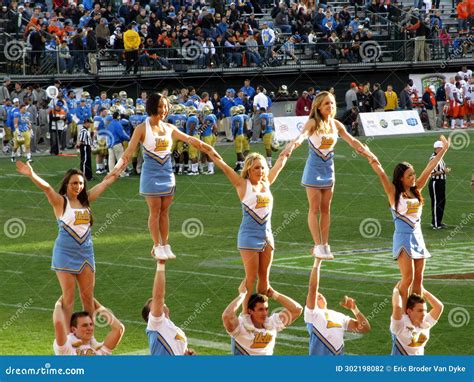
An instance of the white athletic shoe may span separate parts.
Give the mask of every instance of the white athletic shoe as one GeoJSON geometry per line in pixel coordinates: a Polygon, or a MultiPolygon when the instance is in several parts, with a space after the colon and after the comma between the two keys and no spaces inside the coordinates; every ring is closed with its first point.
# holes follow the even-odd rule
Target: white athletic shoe
{"type": "Polygon", "coordinates": [[[168,259],[176,259],[176,255],[173,253],[169,244],[162,246],[163,250],[166,255],[168,259]]]}
{"type": "Polygon", "coordinates": [[[325,257],[323,258],[326,260],[334,260],[334,256],[332,254],[330,250],[330,246],[328,244],[324,244],[326,245],[323,245],[323,252],[325,257]]]}
{"type": "Polygon", "coordinates": [[[315,245],[313,248],[312,255],[313,257],[318,258],[324,259],[324,249],[322,245],[315,245]]]}
{"type": "Polygon", "coordinates": [[[209,172],[208,170],[206,174],[209,175],[214,175],[214,170],[209,170],[209,172]]]}
{"type": "Polygon", "coordinates": [[[163,246],[159,245],[155,246],[154,247],[154,255],[155,259],[160,260],[168,260],[168,257],[165,251],[163,246]]]}

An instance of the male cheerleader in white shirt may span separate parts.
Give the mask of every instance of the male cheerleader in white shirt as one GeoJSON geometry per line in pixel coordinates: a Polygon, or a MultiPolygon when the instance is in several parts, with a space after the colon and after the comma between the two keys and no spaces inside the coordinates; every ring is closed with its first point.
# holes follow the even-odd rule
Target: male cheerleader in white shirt
{"type": "Polygon", "coordinates": [[[266,295],[256,293],[250,296],[248,303],[248,318],[241,314],[238,318],[236,312],[242,304],[247,294],[244,278],[238,289],[239,295],[228,306],[222,314],[223,323],[228,333],[232,338],[232,351],[234,355],[272,355],[274,349],[277,333],[290,325],[301,315],[302,309],[301,305],[292,299],[269,288],[266,295]],[[269,316],[268,311],[268,297],[272,298],[281,304],[284,309],[269,316]]]}
{"type": "Polygon", "coordinates": [[[360,333],[368,333],[371,329],[370,324],[366,318],[359,310],[356,305],[356,301],[348,296],[344,296],[344,300],[341,304],[341,306],[352,311],[356,319],[354,319],[346,315],[327,308],[327,302],[323,294],[318,291],[320,274],[320,267],[322,259],[316,257],[310,277],[309,287],[304,314],[304,318],[310,338],[309,347],[309,355],[344,355],[344,332],[348,331],[360,333]]]}
{"type": "Polygon", "coordinates": [[[151,355],[162,356],[185,355],[195,355],[194,350],[187,347],[187,339],[184,332],[170,320],[170,311],[165,302],[165,289],[166,285],[165,268],[166,260],[159,260],[157,264],[157,268],[155,276],[152,297],[145,304],[142,310],[142,317],[147,323],[146,333],[148,337],[150,350],[151,355]]]}
{"type": "Polygon", "coordinates": [[[61,296],[54,306],[53,319],[55,331],[55,340],[53,344],[54,351],[56,355],[75,355],[82,356],[105,355],[111,355],[113,350],[117,347],[120,342],[125,330],[124,325],[114,316],[112,312],[103,307],[95,298],[94,303],[95,312],[101,315],[103,320],[109,324],[111,328],[103,343],[97,343],[94,338],[94,320],[87,311],[78,312],[72,313],[70,324],[70,330],[66,330],[66,325],[61,296]]]}
{"type": "Polygon", "coordinates": [[[392,351],[391,355],[424,355],[424,349],[429,339],[430,334],[430,330],[437,322],[443,311],[444,306],[436,297],[426,290],[423,290],[423,297],[416,294],[411,294],[408,298],[406,304],[406,312],[403,311],[403,304],[399,289],[400,282],[394,287],[392,298],[392,314],[391,318],[390,331],[392,335],[392,351]],[[431,311],[427,315],[427,306],[426,301],[428,301],[432,307],[431,311]]]}

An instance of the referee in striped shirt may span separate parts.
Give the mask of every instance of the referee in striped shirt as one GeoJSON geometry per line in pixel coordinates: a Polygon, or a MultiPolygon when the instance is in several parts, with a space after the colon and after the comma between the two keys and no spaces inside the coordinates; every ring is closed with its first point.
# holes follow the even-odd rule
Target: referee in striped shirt
{"type": "MultiPolygon", "coordinates": [[[[431,225],[434,230],[442,229],[447,227],[442,221],[444,213],[445,203],[446,175],[452,170],[447,167],[443,159],[442,159],[434,169],[431,174],[429,185],[429,190],[431,201],[432,222],[431,225]]],[[[434,143],[434,152],[429,159],[432,160],[443,147],[441,140],[434,143]]]]}
{"type": "Polygon", "coordinates": [[[92,141],[90,133],[91,122],[91,118],[86,118],[80,130],[76,147],[80,148],[80,169],[83,173],[86,179],[89,181],[93,179],[92,172],[92,162],[91,149],[92,141]]]}

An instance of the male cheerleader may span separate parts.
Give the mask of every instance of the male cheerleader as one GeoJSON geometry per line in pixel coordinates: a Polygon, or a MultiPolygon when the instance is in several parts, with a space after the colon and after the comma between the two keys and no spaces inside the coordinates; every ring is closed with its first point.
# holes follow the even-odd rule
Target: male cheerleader
{"type": "Polygon", "coordinates": [[[272,355],[274,349],[277,333],[281,331],[290,325],[301,315],[302,309],[301,305],[292,299],[269,288],[267,295],[256,293],[250,296],[248,303],[248,317],[242,314],[237,317],[236,313],[243,302],[248,292],[245,286],[245,278],[238,288],[239,295],[227,306],[222,315],[223,324],[226,330],[231,337],[232,351],[234,355],[272,355]],[[282,305],[284,309],[269,316],[268,297],[272,298],[282,305]]]}
{"type": "Polygon", "coordinates": [[[316,258],[311,272],[308,292],[304,314],[304,318],[310,338],[309,345],[309,355],[343,355],[344,351],[344,332],[348,331],[360,333],[368,333],[371,329],[370,324],[366,318],[359,310],[356,305],[356,301],[348,296],[344,296],[344,300],[341,304],[341,306],[352,311],[354,315],[355,319],[343,314],[327,308],[327,302],[324,296],[318,291],[320,274],[320,267],[322,259],[316,258]]]}
{"type": "Polygon", "coordinates": [[[437,298],[426,290],[423,290],[423,297],[416,294],[411,294],[408,298],[406,304],[406,310],[403,312],[403,304],[399,289],[400,282],[394,287],[392,298],[392,314],[391,318],[390,331],[392,335],[392,351],[391,355],[424,355],[424,349],[429,339],[430,334],[430,330],[437,322],[443,311],[444,306],[437,298]],[[427,314],[427,306],[426,301],[428,301],[432,307],[431,311],[427,314]]]}
{"type": "Polygon", "coordinates": [[[70,323],[66,323],[64,315],[61,296],[55,305],[53,316],[53,320],[55,332],[55,340],[53,344],[54,351],[56,355],[76,355],[80,356],[103,355],[111,355],[113,350],[117,347],[120,342],[125,330],[124,325],[114,316],[112,312],[103,307],[95,298],[94,300],[95,312],[100,314],[104,317],[111,328],[103,343],[97,343],[94,338],[94,321],[87,311],[76,312],[72,314],[70,323]],[[69,324],[69,330],[66,328],[69,324]]]}
{"type": "Polygon", "coordinates": [[[170,320],[170,311],[165,302],[165,290],[166,286],[165,267],[166,260],[159,260],[157,264],[157,268],[154,281],[152,296],[145,304],[142,310],[142,317],[147,323],[147,327],[146,332],[148,337],[150,350],[151,355],[160,356],[185,355],[195,355],[194,349],[188,349],[185,333],[170,320]]]}

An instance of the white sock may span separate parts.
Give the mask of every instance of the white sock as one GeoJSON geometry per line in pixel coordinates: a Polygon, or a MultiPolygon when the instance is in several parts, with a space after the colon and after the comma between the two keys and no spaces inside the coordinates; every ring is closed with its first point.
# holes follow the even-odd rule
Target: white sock
{"type": "Polygon", "coordinates": [[[272,157],[267,157],[266,160],[267,158],[267,163],[270,168],[272,165],[272,157]]]}
{"type": "Polygon", "coordinates": [[[451,128],[454,129],[455,125],[455,121],[454,117],[451,121],[451,128]]]}
{"type": "Polygon", "coordinates": [[[208,171],[210,172],[214,172],[214,163],[212,162],[208,162],[208,171]]]}
{"type": "Polygon", "coordinates": [[[191,168],[193,173],[198,172],[198,164],[196,163],[192,163],[192,167],[191,168]]]}
{"type": "Polygon", "coordinates": [[[199,166],[199,171],[202,172],[203,172],[204,168],[204,166],[201,162],[198,166],[199,166]]]}
{"type": "Polygon", "coordinates": [[[181,163],[177,166],[179,166],[179,171],[181,171],[182,173],[184,165],[185,164],[181,164],[181,163]]]}
{"type": "Polygon", "coordinates": [[[27,159],[31,159],[31,153],[27,153],[26,156],[27,159]]]}

